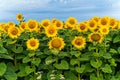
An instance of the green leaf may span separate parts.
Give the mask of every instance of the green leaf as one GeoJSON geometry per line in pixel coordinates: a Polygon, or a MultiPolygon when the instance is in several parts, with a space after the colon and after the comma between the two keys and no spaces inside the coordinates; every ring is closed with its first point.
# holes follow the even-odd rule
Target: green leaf
{"type": "Polygon", "coordinates": [[[0,63],[0,76],[3,76],[6,71],[7,67],[5,63],[1,62],[3,63],[0,63]]]}
{"type": "Polygon", "coordinates": [[[120,48],[119,46],[117,50],[120,55],[120,48]]]}
{"type": "Polygon", "coordinates": [[[8,54],[7,49],[3,48],[5,47],[0,46],[0,53],[4,53],[8,54]]]}
{"type": "Polygon", "coordinates": [[[82,54],[78,51],[74,51],[70,52],[70,54],[76,56],[74,57],[78,57],[82,54]]]}
{"type": "Polygon", "coordinates": [[[19,45],[16,44],[16,46],[15,44],[13,48],[12,46],[12,51],[16,53],[22,53],[23,51],[23,47],[19,45]]]}
{"type": "Polygon", "coordinates": [[[90,74],[90,80],[97,80],[97,76],[96,78],[95,74],[91,73],[93,74],[90,74]]]}
{"type": "Polygon", "coordinates": [[[74,65],[78,63],[78,60],[76,59],[71,59],[70,62],[71,65],[74,65]]]}
{"type": "Polygon", "coordinates": [[[55,63],[55,59],[52,58],[52,56],[48,56],[45,60],[45,63],[48,65],[53,63],[54,61],[55,63]]]}
{"type": "Polygon", "coordinates": [[[67,61],[63,60],[62,60],[60,64],[56,64],[58,63],[52,64],[58,69],[65,69],[65,70],[69,69],[69,65],[67,61]]]}
{"type": "Polygon", "coordinates": [[[13,59],[10,55],[6,54],[0,54],[0,58],[7,59],[9,59],[13,60],[13,59]]]}
{"type": "Polygon", "coordinates": [[[66,71],[64,72],[65,78],[65,80],[78,80],[77,76],[72,72],[70,71],[66,71]]]}
{"type": "Polygon", "coordinates": [[[31,61],[31,58],[27,56],[25,57],[24,57],[22,61],[24,62],[22,63],[27,63],[31,61]]]}
{"type": "Polygon", "coordinates": [[[94,68],[98,68],[102,65],[102,61],[100,60],[96,61],[94,60],[90,60],[91,67],[92,65],[94,68]]]}
{"type": "Polygon", "coordinates": [[[6,72],[4,76],[7,80],[17,80],[17,75],[14,71],[14,69],[13,69],[8,65],[10,67],[8,67],[6,72]]]}
{"type": "Polygon", "coordinates": [[[111,48],[110,51],[110,53],[117,53],[117,51],[116,50],[111,48]]]}
{"type": "Polygon", "coordinates": [[[39,58],[34,58],[36,59],[32,59],[32,61],[31,61],[34,65],[39,66],[39,65],[41,61],[41,59],[39,58]]]}
{"type": "Polygon", "coordinates": [[[75,70],[79,73],[83,73],[85,69],[85,65],[81,65],[81,67],[75,67],[75,70]]]}
{"type": "Polygon", "coordinates": [[[120,36],[118,35],[113,39],[113,43],[115,43],[120,42],[120,36]]]}
{"type": "Polygon", "coordinates": [[[105,65],[102,69],[103,72],[106,73],[112,73],[112,69],[111,69],[110,65],[106,64],[105,65]]]}
{"type": "Polygon", "coordinates": [[[103,57],[106,59],[108,59],[112,58],[111,55],[112,54],[106,53],[102,55],[104,56],[103,57]]]}
{"type": "Polygon", "coordinates": [[[26,66],[25,68],[25,72],[29,75],[31,73],[35,71],[35,68],[30,68],[30,66],[26,66]]]}

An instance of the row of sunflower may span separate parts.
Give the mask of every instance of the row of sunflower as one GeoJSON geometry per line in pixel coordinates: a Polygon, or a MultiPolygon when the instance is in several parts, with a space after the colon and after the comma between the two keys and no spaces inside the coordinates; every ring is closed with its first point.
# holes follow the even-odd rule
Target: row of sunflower
{"type": "Polygon", "coordinates": [[[120,59],[119,60],[120,48],[119,46],[120,42],[120,36],[119,38],[120,30],[120,21],[114,18],[111,18],[107,16],[101,18],[97,16],[94,17],[87,21],[79,22],[78,22],[76,18],[72,17],[70,17],[64,22],[54,18],[52,20],[46,19],[41,21],[41,22],[34,20],[31,19],[27,21],[25,21],[23,15],[21,14],[17,14],[15,18],[19,21],[18,25],[13,22],[4,23],[0,23],[0,38],[1,36],[0,43],[0,68],[1,66],[0,73],[0,79],[15,80],[119,80],[120,78],[118,75],[120,75],[119,67],[120,59]]]}

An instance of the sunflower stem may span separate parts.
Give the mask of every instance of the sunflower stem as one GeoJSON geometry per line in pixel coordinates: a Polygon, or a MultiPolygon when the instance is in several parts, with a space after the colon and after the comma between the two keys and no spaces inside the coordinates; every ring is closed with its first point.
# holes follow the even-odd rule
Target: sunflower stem
{"type": "MultiPolygon", "coordinates": [[[[78,80],[81,80],[81,77],[79,72],[78,75],[78,80]]],[[[80,67],[80,61],[78,64],[78,67],[80,67]]]]}
{"type": "MultiPolygon", "coordinates": [[[[99,68],[97,68],[97,73],[96,71],[97,76],[97,80],[99,80],[99,68]]],[[[100,55],[98,53],[98,48],[96,48],[96,54],[100,55]]],[[[99,60],[97,55],[96,60],[98,64],[98,60],[99,60]]]]}

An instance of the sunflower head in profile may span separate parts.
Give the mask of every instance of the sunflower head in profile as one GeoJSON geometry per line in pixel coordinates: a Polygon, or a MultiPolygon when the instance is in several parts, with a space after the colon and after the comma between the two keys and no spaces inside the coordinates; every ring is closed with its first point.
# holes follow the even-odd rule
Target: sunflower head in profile
{"type": "Polygon", "coordinates": [[[97,27],[97,22],[94,20],[89,20],[87,23],[88,27],[90,31],[94,31],[97,27]]]}
{"type": "Polygon", "coordinates": [[[109,22],[110,18],[105,16],[106,17],[103,17],[100,19],[98,24],[100,25],[98,26],[105,26],[109,27],[109,22]]]}
{"type": "Polygon", "coordinates": [[[103,39],[103,38],[102,34],[98,33],[92,33],[88,35],[89,41],[92,42],[97,42],[101,43],[103,39]]]}
{"type": "Polygon", "coordinates": [[[27,49],[31,50],[35,50],[38,49],[39,45],[40,44],[38,39],[32,38],[28,40],[27,39],[26,46],[27,44],[27,49]]]}
{"type": "Polygon", "coordinates": [[[112,29],[115,29],[117,27],[118,23],[118,21],[114,18],[110,18],[109,25],[112,29]]]}
{"type": "Polygon", "coordinates": [[[62,22],[58,20],[56,21],[55,21],[54,25],[56,26],[56,30],[57,29],[60,30],[58,29],[63,29],[63,22],[62,22]]]}
{"type": "Polygon", "coordinates": [[[26,30],[29,30],[27,31],[32,32],[37,31],[38,27],[38,22],[35,20],[29,20],[26,25],[26,30]]]}
{"type": "Polygon", "coordinates": [[[78,24],[77,27],[78,32],[86,32],[88,29],[88,27],[85,22],[82,22],[78,24]]]}
{"type": "Polygon", "coordinates": [[[100,29],[99,29],[101,34],[103,35],[107,35],[109,32],[109,28],[107,27],[100,27],[100,29]]]}
{"type": "Polygon", "coordinates": [[[8,33],[8,31],[9,25],[7,24],[6,23],[3,27],[3,29],[4,33],[8,33]]]}
{"type": "Polygon", "coordinates": [[[50,20],[46,19],[41,21],[41,25],[44,29],[48,27],[51,23],[50,20]]]}
{"type": "Polygon", "coordinates": [[[85,47],[86,43],[86,39],[85,38],[81,36],[82,37],[78,37],[76,36],[72,41],[72,45],[78,49],[81,49],[85,47]]]}
{"type": "Polygon", "coordinates": [[[22,31],[20,32],[24,32],[26,28],[26,22],[21,22],[19,26],[19,29],[22,31]]]}
{"type": "Polygon", "coordinates": [[[53,37],[57,35],[57,30],[54,24],[52,24],[48,26],[45,30],[45,34],[49,37],[53,37]]]}
{"type": "Polygon", "coordinates": [[[19,37],[21,33],[18,27],[12,26],[8,28],[8,33],[9,37],[14,39],[19,37]]]}
{"type": "Polygon", "coordinates": [[[16,19],[19,21],[22,21],[23,19],[23,15],[19,13],[19,14],[16,15],[16,19]]]}
{"type": "Polygon", "coordinates": [[[53,39],[52,37],[52,41],[51,39],[48,44],[49,48],[49,49],[62,50],[64,48],[65,44],[63,39],[59,37],[54,37],[53,39]]]}
{"type": "Polygon", "coordinates": [[[69,17],[66,21],[66,23],[69,27],[74,28],[75,27],[77,23],[77,19],[73,17],[69,17]]]}

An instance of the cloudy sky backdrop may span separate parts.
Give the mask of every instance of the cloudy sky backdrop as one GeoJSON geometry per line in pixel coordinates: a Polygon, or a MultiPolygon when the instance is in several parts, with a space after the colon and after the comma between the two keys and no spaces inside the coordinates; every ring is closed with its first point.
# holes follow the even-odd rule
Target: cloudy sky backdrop
{"type": "Polygon", "coordinates": [[[0,22],[5,22],[12,21],[17,22],[16,18],[15,17],[17,13],[22,13],[24,16],[26,20],[31,19],[35,19],[39,21],[40,21],[44,19],[50,19],[54,18],[54,17],[64,21],[70,16],[75,17],[79,20],[77,21],[82,21],[87,20],[93,17],[94,16],[101,16],[99,17],[105,16],[116,17],[114,18],[120,19],[120,0],[0,0],[0,22]]]}

